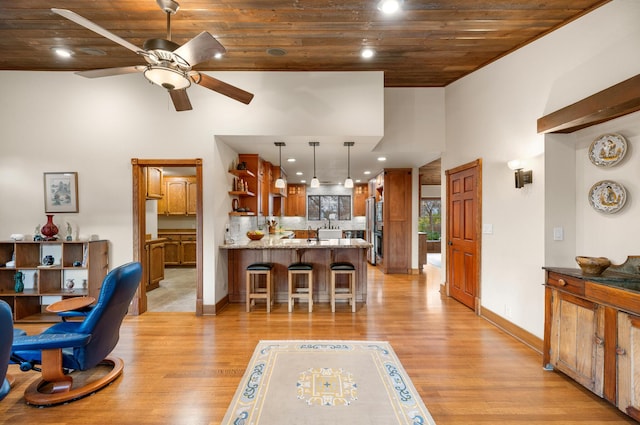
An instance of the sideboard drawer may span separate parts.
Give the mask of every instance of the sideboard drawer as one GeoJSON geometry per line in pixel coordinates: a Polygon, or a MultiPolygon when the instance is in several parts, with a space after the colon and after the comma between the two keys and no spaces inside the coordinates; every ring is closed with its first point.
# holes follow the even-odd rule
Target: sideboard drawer
{"type": "Polygon", "coordinates": [[[546,284],[563,290],[577,295],[584,295],[585,291],[584,280],[553,272],[548,272],[546,284]]]}

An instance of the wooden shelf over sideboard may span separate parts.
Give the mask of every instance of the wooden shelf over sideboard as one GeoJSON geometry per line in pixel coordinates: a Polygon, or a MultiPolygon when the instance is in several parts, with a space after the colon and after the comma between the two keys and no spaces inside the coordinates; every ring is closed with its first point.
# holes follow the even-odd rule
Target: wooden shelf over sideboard
{"type": "Polygon", "coordinates": [[[625,115],[635,112],[640,110],[640,74],[608,88],[568,106],[537,119],[537,133],[569,133],[625,115]]]}

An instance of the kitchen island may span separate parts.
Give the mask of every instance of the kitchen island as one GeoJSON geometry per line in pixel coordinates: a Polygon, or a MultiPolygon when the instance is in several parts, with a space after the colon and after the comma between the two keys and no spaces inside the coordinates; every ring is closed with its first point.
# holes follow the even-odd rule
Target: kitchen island
{"type": "Polygon", "coordinates": [[[370,243],[360,239],[331,239],[323,240],[291,239],[283,234],[276,233],[265,236],[262,240],[256,241],[246,240],[231,244],[220,245],[220,248],[226,250],[228,255],[228,278],[229,302],[245,302],[246,283],[245,278],[246,267],[250,264],[258,262],[270,262],[274,264],[272,275],[276,302],[286,303],[288,291],[287,276],[287,267],[292,263],[301,261],[313,264],[314,270],[314,302],[324,302],[329,303],[330,299],[330,264],[334,262],[350,262],[356,267],[356,301],[360,303],[366,303],[367,293],[367,272],[366,251],[371,247],[370,243]]]}

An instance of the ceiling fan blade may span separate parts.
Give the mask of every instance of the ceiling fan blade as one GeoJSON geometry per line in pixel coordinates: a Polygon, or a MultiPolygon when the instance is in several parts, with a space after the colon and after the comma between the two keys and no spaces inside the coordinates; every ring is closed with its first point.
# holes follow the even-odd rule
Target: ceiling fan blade
{"type": "Polygon", "coordinates": [[[202,73],[191,75],[192,80],[197,84],[212,90],[246,104],[250,103],[254,96],[253,94],[202,73]]]}
{"type": "Polygon", "coordinates": [[[181,111],[192,110],[192,106],[186,91],[186,89],[176,89],[172,90],[168,90],[176,111],[181,111]]]}
{"type": "Polygon", "coordinates": [[[144,66],[131,66],[127,67],[123,67],[100,69],[84,71],[79,71],[75,74],[88,78],[95,78],[112,76],[121,75],[144,71],[147,68],[144,66]]]}
{"type": "Polygon", "coordinates": [[[89,20],[67,9],[62,9],[52,8],[51,11],[84,27],[102,36],[111,40],[136,53],[144,52],[144,50],[123,39],[89,20]]]}
{"type": "Polygon", "coordinates": [[[209,33],[204,31],[187,42],[173,52],[182,58],[192,67],[197,64],[214,58],[216,53],[226,53],[225,48],[209,33]]]}

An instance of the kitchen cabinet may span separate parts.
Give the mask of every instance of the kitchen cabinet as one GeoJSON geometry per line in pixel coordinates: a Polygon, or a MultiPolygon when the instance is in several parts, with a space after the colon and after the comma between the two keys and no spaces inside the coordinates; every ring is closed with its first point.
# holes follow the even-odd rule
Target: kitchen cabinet
{"type": "Polygon", "coordinates": [[[353,192],[353,216],[366,216],[366,200],[368,196],[368,184],[355,184],[353,192]]]}
{"type": "Polygon", "coordinates": [[[0,242],[0,298],[9,304],[16,322],[53,322],[60,321],[59,315],[45,312],[46,305],[65,298],[88,296],[98,298],[103,281],[108,271],[108,241],[100,240],[98,241],[44,241],[40,242],[20,241],[0,242]],[[23,292],[16,293],[14,279],[17,272],[22,273],[24,286],[23,292]],[[42,265],[42,259],[46,256],[53,257],[53,265],[42,265]],[[11,265],[12,258],[15,263],[11,265]]]}
{"type": "Polygon", "coordinates": [[[178,215],[187,216],[196,214],[197,188],[196,176],[170,176],[164,178],[164,186],[165,194],[163,201],[158,203],[158,214],[167,215],[178,215]]]}
{"type": "Polygon", "coordinates": [[[272,209],[270,205],[270,201],[272,200],[271,193],[272,181],[271,183],[272,175],[272,164],[269,162],[260,160],[260,173],[259,177],[260,185],[260,204],[259,213],[264,216],[272,215],[272,209]]]}
{"type": "Polygon", "coordinates": [[[237,175],[244,181],[246,186],[244,190],[251,195],[244,196],[239,194],[238,201],[239,208],[248,210],[240,212],[232,212],[231,215],[255,215],[264,207],[261,205],[262,197],[261,190],[262,178],[260,175],[260,159],[258,154],[239,154],[238,159],[239,163],[244,163],[245,167],[243,170],[234,170],[230,171],[232,174],[237,175]]]}
{"type": "Polygon", "coordinates": [[[164,239],[164,266],[185,266],[192,267],[197,264],[197,242],[195,233],[186,231],[172,230],[158,230],[158,237],[164,239]]]}
{"type": "Polygon", "coordinates": [[[383,175],[384,185],[383,221],[382,234],[382,251],[384,255],[382,267],[384,273],[410,273],[411,265],[412,192],[411,169],[403,168],[401,169],[384,169],[383,175]]]}
{"type": "Polygon", "coordinates": [[[551,352],[550,363],[554,368],[564,373],[599,396],[603,396],[604,358],[604,307],[591,301],[562,292],[557,292],[552,299],[553,319],[551,326],[551,335],[550,348],[551,352]]]}
{"type": "Polygon", "coordinates": [[[145,281],[146,290],[150,291],[159,287],[159,282],[164,279],[165,260],[164,241],[162,238],[157,240],[149,240],[146,244],[146,250],[147,256],[146,260],[147,270],[147,275],[145,281]]]}
{"type": "Polygon", "coordinates": [[[163,188],[163,183],[162,179],[163,173],[163,169],[159,167],[146,167],[145,170],[146,195],[146,199],[160,199],[164,197],[163,188]]]}
{"type": "Polygon", "coordinates": [[[625,269],[624,265],[611,267],[599,277],[584,276],[579,269],[545,267],[545,316],[543,358],[543,366],[548,369],[556,369],[616,406],[628,415],[640,421],[640,384],[635,372],[640,366],[640,275],[617,271],[625,269]]]}
{"type": "Polygon", "coordinates": [[[285,203],[285,216],[295,216],[306,217],[306,185],[302,184],[289,184],[287,187],[287,197],[285,203]]]}
{"type": "Polygon", "coordinates": [[[242,209],[247,208],[248,202],[243,199],[248,197],[252,198],[256,196],[254,192],[249,191],[248,188],[240,187],[240,181],[245,182],[250,178],[255,178],[255,174],[249,170],[244,169],[240,170],[231,170],[228,172],[235,176],[233,187],[229,194],[237,199],[232,203],[232,211],[229,215],[255,215],[255,209],[254,212],[238,211],[241,207],[242,209]]]}
{"type": "Polygon", "coordinates": [[[640,370],[640,316],[628,314],[623,312],[618,312],[618,335],[616,351],[618,361],[617,374],[617,405],[620,410],[631,416],[636,420],[640,420],[640,376],[633,372],[640,370]]]}

